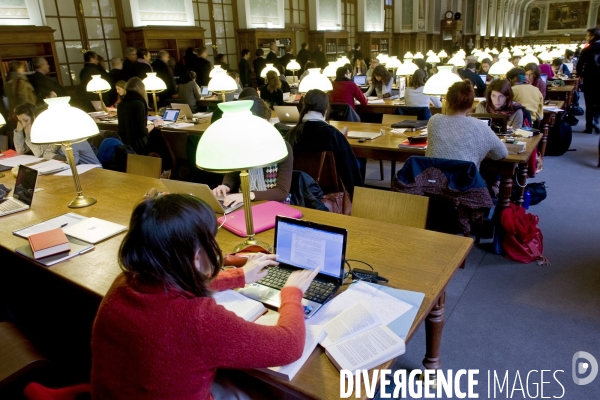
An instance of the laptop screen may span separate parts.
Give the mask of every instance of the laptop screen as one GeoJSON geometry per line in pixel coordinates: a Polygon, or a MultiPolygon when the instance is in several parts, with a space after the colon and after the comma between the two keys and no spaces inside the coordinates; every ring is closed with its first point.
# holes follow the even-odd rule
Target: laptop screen
{"type": "Polygon", "coordinates": [[[180,110],[176,109],[166,109],[163,116],[163,120],[167,122],[176,122],[179,114],[180,112],[180,110]]]}
{"type": "Polygon", "coordinates": [[[483,82],[485,83],[487,78],[487,75],[483,74],[481,74],[479,75],[483,82]]]}
{"type": "Polygon", "coordinates": [[[210,92],[208,90],[208,86],[202,86],[201,89],[201,96],[209,96],[210,94],[210,92]]]}
{"type": "Polygon", "coordinates": [[[547,81],[547,74],[541,74],[540,77],[546,84],[547,81]]]}
{"type": "Polygon", "coordinates": [[[338,279],[343,279],[346,242],[347,234],[346,230],[305,221],[282,217],[277,217],[276,225],[275,246],[279,262],[303,269],[314,269],[322,265],[320,273],[338,279]]]}
{"type": "Polygon", "coordinates": [[[30,206],[31,206],[36,183],[38,175],[38,171],[34,169],[21,165],[20,164],[13,194],[13,198],[18,200],[30,206]]]}
{"type": "Polygon", "coordinates": [[[359,76],[354,76],[353,79],[356,84],[360,86],[365,85],[366,85],[366,81],[367,77],[363,75],[357,75],[359,76]]]}

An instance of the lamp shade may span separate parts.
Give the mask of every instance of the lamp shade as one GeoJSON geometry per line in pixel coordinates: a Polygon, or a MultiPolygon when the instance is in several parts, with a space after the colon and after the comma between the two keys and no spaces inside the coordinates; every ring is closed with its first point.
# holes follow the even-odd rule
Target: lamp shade
{"type": "Polygon", "coordinates": [[[351,63],[347,56],[343,55],[338,58],[338,61],[342,62],[344,64],[349,64],[351,63]]]}
{"type": "Polygon", "coordinates": [[[166,85],[164,81],[156,76],[156,73],[152,72],[153,73],[147,73],[147,77],[143,80],[143,84],[144,82],[146,92],[159,92],[165,90],[166,90],[166,85]]]}
{"type": "Polygon", "coordinates": [[[513,56],[517,56],[520,57],[524,56],[525,53],[520,49],[519,48],[515,48],[512,53],[513,56]]]}
{"type": "Polygon", "coordinates": [[[417,54],[416,52],[413,58],[416,59],[423,59],[424,57],[422,53],[421,52],[417,52],[417,54]]]}
{"type": "Polygon", "coordinates": [[[267,166],[282,160],[287,156],[287,148],[282,136],[273,125],[266,120],[253,115],[250,110],[254,103],[253,101],[242,100],[233,102],[217,104],[223,112],[223,117],[210,125],[201,137],[196,152],[196,163],[199,168],[211,171],[227,172],[267,166]]]}
{"type": "Polygon", "coordinates": [[[456,55],[448,60],[448,64],[455,65],[453,66],[460,67],[465,67],[466,63],[464,58],[461,58],[457,53],[456,55]]]}
{"type": "Polygon", "coordinates": [[[457,82],[461,82],[462,80],[459,76],[453,73],[452,72],[453,67],[449,66],[439,66],[438,69],[439,72],[430,77],[425,84],[423,89],[423,93],[429,95],[446,95],[450,86],[457,82]]]}
{"type": "Polygon", "coordinates": [[[426,60],[427,63],[440,63],[440,57],[434,53],[430,55],[429,55],[426,60]]]}
{"type": "Polygon", "coordinates": [[[488,72],[489,75],[500,76],[506,75],[507,72],[513,68],[514,68],[514,66],[508,59],[500,58],[498,62],[494,63],[490,68],[488,72]]]}
{"type": "Polygon", "coordinates": [[[220,93],[231,92],[236,91],[238,87],[236,81],[231,77],[223,70],[221,72],[215,73],[211,79],[208,84],[208,90],[212,92],[220,93]]]}
{"type": "Polygon", "coordinates": [[[448,57],[447,53],[443,49],[438,53],[438,57],[443,58],[444,58],[448,57]]]}
{"type": "Polygon", "coordinates": [[[287,64],[286,69],[292,71],[297,71],[301,69],[301,67],[299,63],[294,59],[293,59],[287,64]]]}
{"type": "Polygon", "coordinates": [[[537,57],[536,57],[532,54],[527,54],[527,55],[523,57],[519,60],[518,65],[523,67],[530,63],[533,63],[537,65],[539,64],[539,61],[537,57]]]}
{"type": "Polygon", "coordinates": [[[404,60],[409,59],[413,59],[414,57],[412,53],[411,52],[407,52],[407,54],[406,52],[403,58],[404,60]]]}
{"type": "Polygon", "coordinates": [[[552,59],[553,59],[551,55],[548,51],[545,50],[538,54],[538,58],[543,61],[545,62],[548,61],[552,61],[552,59]]]}
{"type": "Polygon", "coordinates": [[[227,72],[226,71],[222,69],[221,65],[215,65],[211,70],[209,74],[209,78],[210,78],[214,77],[216,73],[225,72],[227,72]]]}
{"type": "Polygon", "coordinates": [[[386,68],[389,69],[393,69],[398,68],[402,65],[401,61],[396,57],[398,56],[391,56],[386,64],[386,68]]]}
{"type": "Polygon", "coordinates": [[[6,123],[6,122],[2,114],[0,112],[0,127],[4,126],[6,123]]]}
{"type": "Polygon", "coordinates": [[[434,54],[436,54],[432,51],[434,50],[429,50],[426,54],[428,57],[434,54]]]}
{"type": "Polygon", "coordinates": [[[277,75],[279,75],[279,71],[274,67],[272,63],[268,63],[270,64],[266,64],[266,65],[261,72],[260,75],[262,78],[266,78],[267,73],[271,70],[277,73],[277,75]]]}
{"type": "Polygon", "coordinates": [[[405,62],[400,66],[396,72],[396,75],[405,76],[411,76],[418,68],[418,66],[411,61],[413,60],[405,60],[405,62]]]}
{"type": "Polygon", "coordinates": [[[337,69],[339,66],[343,66],[343,64],[336,62],[329,62],[329,63],[323,70],[322,74],[327,77],[336,77],[336,73],[337,69]]]}
{"type": "Polygon", "coordinates": [[[491,60],[493,58],[490,54],[485,52],[481,52],[478,56],[478,62],[480,62],[487,58],[491,60]]]}
{"type": "Polygon", "coordinates": [[[100,132],[96,123],[88,114],[81,110],[70,106],[69,104],[70,96],[62,97],[43,99],[50,106],[36,118],[31,129],[31,142],[35,144],[49,144],[73,142],[79,141],[95,135],[100,132]]]}
{"type": "Polygon", "coordinates": [[[300,83],[298,91],[301,93],[305,93],[313,89],[318,89],[324,92],[327,92],[333,90],[332,83],[326,76],[321,73],[319,68],[311,68],[308,75],[303,78],[300,83]]]}
{"type": "Polygon", "coordinates": [[[86,90],[89,92],[100,93],[109,91],[111,88],[110,84],[105,80],[101,78],[101,75],[92,75],[92,79],[87,83],[86,90]]]}

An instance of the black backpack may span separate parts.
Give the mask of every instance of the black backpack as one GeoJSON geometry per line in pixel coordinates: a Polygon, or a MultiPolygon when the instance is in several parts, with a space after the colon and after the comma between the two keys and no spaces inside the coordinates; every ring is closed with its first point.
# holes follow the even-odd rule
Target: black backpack
{"type": "Polygon", "coordinates": [[[556,122],[552,128],[550,128],[547,141],[547,145],[545,155],[550,156],[559,156],[568,151],[572,141],[572,129],[571,125],[557,115],[556,122]]]}

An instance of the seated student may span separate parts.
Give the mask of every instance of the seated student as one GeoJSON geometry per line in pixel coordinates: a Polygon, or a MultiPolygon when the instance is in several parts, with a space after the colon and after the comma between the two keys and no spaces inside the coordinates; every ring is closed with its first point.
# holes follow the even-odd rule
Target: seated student
{"type": "Polygon", "coordinates": [[[117,99],[115,103],[114,102],[113,107],[116,107],[121,101],[123,97],[126,93],[126,82],[121,80],[115,83],[115,86],[117,94],[117,99]]]}
{"type": "Polygon", "coordinates": [[[344,66],[336,68],[336,79],[332,82],[333,90],[328,93],[329,97],[331,103],[345,103],[349,105],[355,110],[355,100],[358,100],[360,104],[364,106],[367,105],[367,100],[359,87],[351,80],[352,74],[351,70],[344,66]]]}
{"type": "Polygon", "coordinates": [[[134,77],[127,82],[126,89],[126,93],[123,97],[117,108],[118,126],[118,132],[124,144],[131,146],[136,153],[144,155],[148,153],[147,145],[148,141],[148,134],[156,127],[164,122],[160,119],[156,119],[149,126],[147,122],[148,108],[148,102],[144,84],[140,78],[134,77]]]}
{"type": "Polygon", "coordinates": [[[422,69],[417,69],[412,76],[408,85],[405,90],[405,105],[409,107],[429,107],[431,102],[434,107],[441,108],[442,104],[438,97],[423,94],[425,73],[422,69]]]}
{"type": "Polygon", "coordinates": [[[552,65],[552,69],[555,76],[559,79],[566,79],[571,77],[571,72],[568,67],[564,64],[561,58],[557,58],[553,60],[552,65]]]}
{"type": "MultiPolygon", "coordinates": [[[[293,161],[293,152],[290,144],[286,142],[288,152],[288,156],[280,162],[263,168],[254,168],[249,170],[250,180],[250,196],[252,201],[257,201],[266,200],[282,202],[286,200],[289,194],[292,179],[293,161]]],[[[243,202],[243,197],[240,191],[240,182],[239,171],[225,174],[222,184],[213,189],[213,193],[218,196],[225,196],[224,203],[227,206],[234,205],[243,202]]],[[[252,114],[269,121],[271,117],[271,110],[268,106],[265,101],[259,98],[244,98],[255,102],[251,109],[252,114]]]]}
{"type": "MultiPolygon", "coordinates": [[[[33,144],[30,137],[31,129],[36,117],[36,106],[30,103],[25,103],[15,108],[14,112],[18,122],[17,127],[14,131],[14,137],[13,137],[15,149],[19,154],[32,154],[36,157],[44,158],[45,160],[49,160],[53,159],[61,161],[67,161],[65,150],[64,146],[49,144],[33,144]]],[[[75,165],[84,164],[100,164],[90,145],[87,141],[82,141],[71,145],[74,157],[75,165]]]]}
{"type": "Polygon", "coordinates": [[[279,78],[281,82],[281,89],[283,93],[291,93],[291,89],[289,84],[287,81],[285,73],[286,71],[283,65],[276,65],[275,67],[279,72],[279,78]]]}
{"type": "Polygon", "coordinates": [[[343,184],[349,195],[353,196],[354,186],[363,186],[363,179],[360,173],[358,162],[349,143],[342,133],[327,123],[325,118],[329,110],[330,103],[327,94],[316,88],[307,92],[304,98],[304,103],[300,115],[300,122],[284,136],[295,152],[310,152],[333,151],[335,156],[336,170],[343,184]]]}
{"type": "Polygon", "coordinates": [[[283,92],[281,89],[281,81],[278,75],[275,71],[268,71],[266,77],[266,84],[260,87],[260,97],[268,103],[271,108],[275,105],[283,105],[283,92]]]}
{"type": "Polygon", "coordinates": [[[471,111],[474,99],[474,89],[470,80],[464,80],[453,84],[449,89],[446,96],[447,106],[447,113],[433,115],[428,121],[428,144],[425,156],[430,157],[469,161],[473,162],[479,167],[481,162],[486,156],[495,159],[505,158],[508,154],[507,148],[486,123],[467,115],[471,111]]]}
{"type": "Polygon", "coordinates": [[[280,316],[276,326],[266,326],[246,321],[216,303],[212,296],[213,292],[242,287],[247,283],[255,282],[267,275],[266,267],[277,265],[275,253],[250,255],[245,266],[221,271],[223,256],[216,239],[217,223],[213,210],[197,197],[183,194],[168,194],[143,201],[133,210],[128,231],[120,246],[118,258],[122,273],[117,276],[101,303],[92,330],[92,370],[91,377],[92,397],[99,399],[133,399],[150,398],[207,399],[250,398],[230,381],[225,385],[214,379],[219,368],[248,369],[290,364],[302,355],[305,339],[305,320],[301,299],[319,269],[293,272],[281,291],[280,316]]]}
{"type": "Polygon", "coordinates": [[[179,98],[179,102],[184,104],[188,104],[193,112],[197,112],[197,101],[201,99],[201,92],[199,87],[196,81],[196,73],[193,71],[187,71],[181,78],[180,83],[178,87],[179,98]]]}
{"type": "Polygon", "coordinates": [[[546,63],[543,63],[538,66],[540,70],[541,74],[546,74],[548,80],[552,80],[554,77],[554,73],[550,64],[546,63]]]}
{"type": "Polygon", "coordinates": [[[485,95],[486,99],[480,102],[476,108],[475,113],[481,113],[502,114],[507,117],[507,124],[516,130],[523,126],[523,107],[518,103],[513,100],[514,95],[509,81],[505,79],[496,80],[489,85],[485,95]]]}
{"type": "Polygon", "coordinates": [[[372,83],[373,77],[373,73],[375,69],[379,66],[380,66],[379,61],[377,58],[372,58],[370,61],[370,67],[367,71],[366,73],[367,79],[367,83],[370,85],[372,83]]]}
{"type": "Polygon", "coordinates": [[[353,74],[353,76],[366,76],[367,71],[368,69],[366,65],[366,64],[362,58],[356,58],[355,60],[355,64],[353,74]]]}
{"type": "Polygon", "coordinates": [[[540,91],[543,97],[546,98],[546,83],[541,78],[541,73],[539,68],[537,64],[533,63],[528,63],[524,68],[526,75],[527,81],[533,86],[537,87],[540,91]]]}
{"type": "Polygon", "coordinates": [[[486,75],[486,84],[491,81],[493,80],[493,76],[489,74],[489,70],[492,64],[492,61],[488,58],[486,58],[481,61],[479,69],[477,73],[477,74],[482,75],[486,75]]]}
{"type": "Polygon", "coordinates": [[[388,98],[392,96],[392,91],[393,79],[391,74],[383,65],[378,65],[374,70],[372,76],[372,80],[370,84],[369,88],[365,94],[367,97],[372,95],[374,90],[378,98],[388,98]]]}
{"type": "Polygon", "coordinates": [[[476,87],[476,95],[479,97],[483,97],[485,93],[486,88],[486,84],[476,72],[476,64],[472,63],[467,63],[466,68],[458,72],[459,76],[463,79],[467,79],[471,81],[474,87],[476,87]]]}
{"type": "Polygon", "coordinates": [[[229,102],[234,100],[240,96],[238,95],[242,92],[243,88],[241,87],[240,78],[239,74],[235,71],[227,71],[227,75],[229,75],[235,81],[237,85],[237,89],[235,91],[228,93],[225,94],[226,101],[229,102]]]}
{"type": "Polygon", "coordinates": [[[300,75],[299,80],[299,82],[301,82],[303,78],[307,76],[309,73],[308,69],[319,68],[314,60],[308,60],[304,67],[304,72],[300,75]]]}
{"type": "Polygon", "coordinates": [[[532,121],[537,121],[543,117],[543,105],[544,99],[539,89],[538,88],[527,83],[526,79],[525,70],[521,68],[513,68],[507,72],[506,77],[511,83],[514,96],[513,99],[522,105],[527,110],[530,112],[532,121]]]}

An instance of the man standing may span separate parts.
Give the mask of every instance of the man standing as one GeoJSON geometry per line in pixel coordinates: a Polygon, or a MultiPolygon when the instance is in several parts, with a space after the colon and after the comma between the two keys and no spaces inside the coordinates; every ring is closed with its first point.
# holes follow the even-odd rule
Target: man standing
{"type": "MultiPolygon", "coordinates": [[[[327,65],[327,60],[325,55],[322,50],[322,45],[318,44],[320,45],[317,45],[317,50],[313,53],[313,57],[312,57],[315,61],[318,67],[322,69],[326,67],[327,65]]],[[[304,65],[300,65],[304,68],[306,66],[304,65]]]]}
{"type": "Polygon", "coordinates": [[[174,75],[172,70],[169,64],[170,59],[170,55],[166,50],[162,50],[158,52],[158,56],[156,60],[151,64],[153,70],[157,73],[157,77],[161,79],[165,82],[167,89],[159,93],[162,105],[166,104],[165,101],[167,99],[174,98],[178,97],[174,75]]]}
{"type": "MultiPolygon", "coordinates": [[[[87,85],[92,78],[93,75],[100,75],[102,79],[110,81],[110,78],[107,72],[99,65],[98,56],[94,51],[89,51],[84,54],[84,66],[80,73],[80,77],[79,94],[82,99],[86,99],[89,100],[81,104],[85,112],[96,111],[90,102],[98,100],[98,94],[87,91],[87,85]]],[[[110,104],[110,95],[108,93],[103,93],[103,99],[106,104],[110,104]]]]}
{"type": "Polygon", "coordinates": [[[39,104],[43,103],[43,99],[50,97],[59,97],[66,96],[66,92],[64,88],[47,75],[50,71],[50,66],[45,58],[38,57],[31,60],[36,71],[28,76],[29,81],[33,87],[39,104]]]}
{"type": "Polygon", "coordinates": [[[193,69],[197,74],[196,81],[199,86],[207,86],[210,79],[209,75],[212,67],[210,62],[207,59],[207,48],[203,46],[197,49],[198,56],[195,62],[193,69]]]}
{"type": "Polygon", "coordinates": [[[242,88],[248,87],[252,87],[251,77],[251,73],[250,66],[248,61],[250,57],[250,51],[247,49],[243,49],[241,53],[241,59],[239,62],[238,66],[240,78],[240,81],[242,88]]]}
{"type": "Polygon", "coordinates": [[[475,88],[475,92],[479,98],[485,96],[486,85],[479,75],[475,72],[476,70],[476,64],[472,63],[468,63],[465,69],[458,72],[461,78],[470,80],[475,88]]]}
{"type": "MultiPolygon", "coordinates": [[[[596,133],[600,133],[600,127],[598,123],[598,114],[600,114],[600,64],[598,60],[600,60],[600,28],[591,28],[587,30],[586,37],[587,46],[581,52],[576,68],[578,76],[583,78],[583,90],[586,108],[585,115],[586,122],[585,133],[592,133],[593,129],[596,133]]],[[[600,168],[600,161],[598,165],[600,168]]]]}
{"type": "MultiPolygon", "coordinates": [[[[284,47],[285,51],[285,53],[279,60],[279,65],[283,66],[284,68],[285,69],[290,61],[295,58],[292,52],[292,47],[288,45],[284,47]]],[[[289,75],[291,76],[291,70],[288,74],[287,69],[285,75],[289,75]]]]}
{"type": "Polygon", "coordinates": [[[147,73],[154,72],[150,63],[151,56],[147,48],[140,48],[137,53],[138,58],[135,64],[135,72],[137,73],[134,75],[143,80],[147,77],[147,73]]]}
{"type": "Polygon", "coordinates": [[[352,46],[349,44],[347,44],[346,47],[345,54],[347,58],[348,58],[351,63],[353,62],[354,54],[353,49],[352,51],[352,46]]]}
{"type": "Polygon", "coordinates": [[[351,59],[350,60],[353,66],[355,65],[356,61],[356,59],[361,58],[362,60],[363,56],[362,53],[360,50],[360,43],[355,43],[354,45],[353,58],[351,59]]]}
{"type": "Polygon", "coordinates": [[[121,79],[127,82],[132,77],[136,76],[136,71],[137,53],[136,49],[132,47],[129,47],[125,50],[124,55],[125,59],[123,63],[121,79]]]}
{"type": "Polygon", "coordinates": [[[266,58],[266,62],[275,65],[279,63],[279,59],[277,55],[278,51],[278,48],[276,42],[271,42],[270,45],[270,50],[266,58]]]}
{"type": "Polygon", "coordinates": [[[308,44],[306,43],[302,43],[301,48],[296,57],[297,62],[298,62],[301,68],[299,72],[298,70],[298,75],[300,75],[303,73],[306,62],[311,58],[311,54],[308,50],[308,44]]]}
{"type": "Polygon", "coordinates": [[[109,72],[109,76],[110,76],[112,80],[111,82],[113,86],[117,83],[117,82],[122,80],[126,82],[123,75],[123,62],[121,58],[117,57],[113,57],[110,61],[111,68],[109,72]]]}
{"type": "Polygon", "coordinates": [[[262,71],[266,66],[266,60],[264,57],[264,51],[262,48],[258,48],[255,53],[256,57],[253,61],[254,71],[258,87],[264,85],[265,80],[260,75],[262,71]]]}

